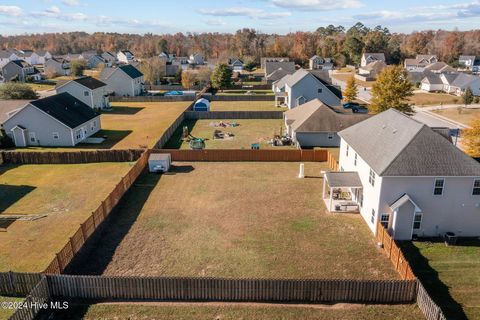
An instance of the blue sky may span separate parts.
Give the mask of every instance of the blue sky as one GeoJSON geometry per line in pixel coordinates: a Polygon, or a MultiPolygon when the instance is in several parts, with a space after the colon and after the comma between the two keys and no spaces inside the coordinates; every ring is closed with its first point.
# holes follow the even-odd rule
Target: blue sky
{"type": "Polygon", "coordinates": [[[464,30],[480,28],[480,0],[470,1],[430,0],[417,1],[409,0],[280,0],[229,0],[225,1],[203,0],[190,1],[174,0],[165,1],[143,0],[125,1],[99,0],[0,0],[0,34],[5,35],[45,32],[80,31],[92,32],[99,31],[137,33],[143,34],[149,32],[157,34],[179,32],[233,32],[239,28],[248,27],[264,32],[281,34],[299,30],[310,31],[329,24],[349,26],[359,21],[371,27],[381,24],[396,32],[430,29],[464,30]]]}

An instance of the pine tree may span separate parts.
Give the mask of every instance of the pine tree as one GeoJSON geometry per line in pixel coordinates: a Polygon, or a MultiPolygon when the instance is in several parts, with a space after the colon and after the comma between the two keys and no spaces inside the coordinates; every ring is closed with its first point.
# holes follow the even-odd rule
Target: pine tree
{"type": "Polygon", "coordinates": [[[469,128],[462,131],[462,143],[464,147],[466,153],[473,157],[480,157],[480,117],[472,121],[469,128]]]}
{"type": "Polygon", "coordinates": [[[402,66],[389,66],[382,71],[378,76],[376,82],[373,86],[371,91],[372,97],[369,109],[375,113],[379,113],[392,108],[396,109],[407,114],[411,114],[414,112],[408,102],[408,98],[413,96],[414,84],[408,79],[408,75],[402,66]]]}
{"type": "Polygon", "coordinates": [[[462,100],[464,104],[464,105],[468,105],[472,104],[474,100],[474,96],[472,91],[470,87],[467,87],[463,95],[462,96],[462,100]]]}
{"type": "Polygon", "coordinates": [[[232,70],[225,64],[220,64],[215,67],[215,68],[211,76],[211,84],[213,88],[218,89],[227,89],[231,87],[232,85],[232,70]]]}
{"type": "Polygon", "coordinates": [[[358,87],[355,80],[354,76],[353,76],[347,80],[346,87],[343,93],[344,98],[346,102],[351,102],[357,99],[358,87]]]}

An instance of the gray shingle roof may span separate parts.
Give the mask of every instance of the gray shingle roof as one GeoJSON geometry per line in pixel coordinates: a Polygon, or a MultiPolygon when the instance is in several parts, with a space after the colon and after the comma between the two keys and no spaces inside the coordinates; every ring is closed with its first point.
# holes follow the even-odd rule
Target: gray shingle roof
{"type": "Polygon", "coordinates": [[[443,83],[439,75],[437,74],[427,74],[425,78],[421,81],[423,82],[427,82],[431,84],[443,84],[443,83]]]}
{"type": "Polygon", "coordinates": [[[326,180],[328,181],[328,185],[333,188],[346,187],[359,188],[363,187],[361,181],[357,172],[325,172],[326,180]]]}
{"type": "Polygon", "coordinates": [[[265,65],[265,75],[269,75],[270,74],[274,71],[280,68],[290,73],[296,72],[295,71],[295,66],[294,62],[285,61],[283,62],[266,62],[265,65]]]}
{"type": "Polygon", "coordinates": [[[451,86],[462,88],[469,86],[470,84],[471,83],[476,80],[480,78],[477,76],[461,73],[460,73],[451,84],[451,86]]]}
{"type": "Polygon", "coordinates": [[[480,164],[457,148],[441,135],[425,125],[394,109],[390,109],[350,127],[338,133],[367,163],[379,176],[480,176],[480,164]]]}

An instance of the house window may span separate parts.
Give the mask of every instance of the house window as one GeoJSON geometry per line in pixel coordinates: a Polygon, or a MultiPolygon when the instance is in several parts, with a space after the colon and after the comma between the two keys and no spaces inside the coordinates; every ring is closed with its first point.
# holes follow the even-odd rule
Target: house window
{"type": "Polygon", "coordinates": [[[29,135],[30,142],[35,143],[36,141],[36,136],[34,132],[30,132],[29,135]]]}
{"type": "Polygon", "coordinates": [[[59,138],[59,133],[58,132],[54,132],[52,133],[53,139],[58,140],[59,138]]]}
{"type": "Polygon", "coordinates": [[[370,168],[369,178],[369,182],[373,187],[375,184],[375,172],[371,169],[370,168]]]}
{"type": "Polygon", "coordinates": [[[89,96],[89,92],[88,91],[84,91],[84,96],[89,96]]]}
{"type": "Polygon", "coordinates": [[[422,220],[422,214],[420,213],[416,213],[414,217],[413,229],[420,229],[422,220]]]}
{"type": "Polygon", "coordinates": [[[442,178],[438,178],[440,179],[435,179],[434,190],[434,195],[441,195],[443,194],[444,184],[444,179],[442,178]]]}
{"type": "Polygon", "coordinates": [[[380,222],[383,227],[387,229],[389,225],[389,221],[390,215],[388,214],[382,213],[381,217],[381,221],[380,222]]]}
{"type": "Polygon", "coordinates": [[[475,179],[474,182],[472,195],[480,195],[480,179],[475,179]]]}
{"type": "Polygon", "coordinates": [[[322,93],[322,88],[319,88],[317,92],[320,93],[322,93]]]}
{"type": "Polygon", "coordinates": [[[346,155],[348,158],[349,152],[349,145],[347,145],[346,148],[346,155]]]}
{"type": "Polygon", "coordinates": [[[80,139],[81,137],[81,130],[76,130],[75,134],[76,138],[76,139],[80,139]]]}
{"type": "Polygon", "coordinates": [[[376,213],[375,215],[375,211],[376,210],[372,209],[371,216],[371,222],[373,225],[375,221],[375,217],[376,213]]]}
{"type": "Polygon", "coordinates": [[[354,163],[355,167],[357,164],[357,160],[358,156],[356,152],[355,154],[354,157],[354,163]]]}
{"type": "Polygon", "coordinates": [[[328,135],[328,139],[331,140],[334,138],[334,133],[329,132],[328,135]]]}

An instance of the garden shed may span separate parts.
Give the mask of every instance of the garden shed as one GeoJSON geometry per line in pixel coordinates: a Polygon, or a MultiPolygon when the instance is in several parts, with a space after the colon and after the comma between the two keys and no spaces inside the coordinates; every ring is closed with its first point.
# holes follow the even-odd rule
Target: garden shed
{"type": "Polygon", "coordinates": [[[151,154],[148,161],[149,169],[150,172],[166,172],[169,170],[171,163],[171,155],[168,153],[161,153],[157,154],[151,154]]]}
{"type": "Polygon", "coordinates": [[[202,99],[197,100],[194,105],[193,107],[193,111],[206,111],[204,112],[210,111],[210,101],[204,98],[200,98],[202,99]]]}

